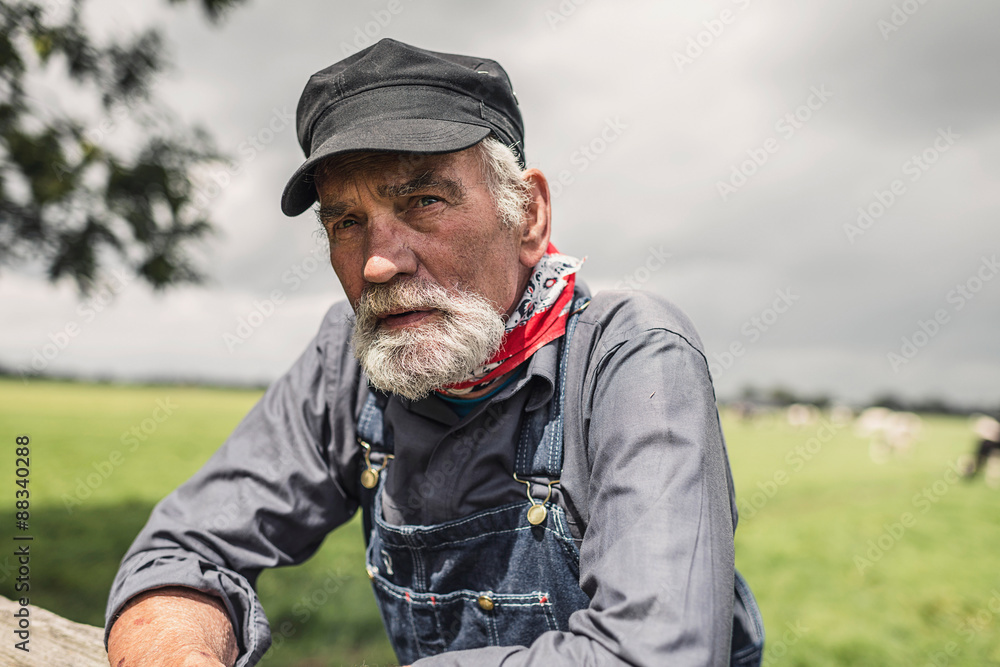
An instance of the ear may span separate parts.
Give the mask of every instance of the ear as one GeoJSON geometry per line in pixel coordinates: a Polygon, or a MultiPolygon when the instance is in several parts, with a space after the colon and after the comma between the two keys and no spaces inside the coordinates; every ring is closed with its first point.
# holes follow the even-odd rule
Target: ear
{"type": "Polygon", "coordinates": [[[527,268],[533,268],[543,256],[548,248],[551,228],[551,205],[550,192],[547,180],[543,173],[535,168],[531,168],[522,173],[522,179],[530,185],[530,197],[520,234],[520,263],[527,268]]]}

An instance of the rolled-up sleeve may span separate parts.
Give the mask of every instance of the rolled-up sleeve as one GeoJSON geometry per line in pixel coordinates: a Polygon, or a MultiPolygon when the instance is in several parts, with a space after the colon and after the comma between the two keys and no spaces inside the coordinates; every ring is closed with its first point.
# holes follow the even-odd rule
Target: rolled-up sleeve
{"type": "MultiPolygon", "coordinates": [[[[418,661],[420,667],[488,665],[545,665],[575,667],[595,665],[680,666],[729,665],[734,601],[734,509],[731,477],[707,363],[696,337],[685,318],[670,307],[666,312],[670,326],[635,309],[664,312],[662,302],[635,303],[616,314],[613,330],[600,331],[602,323],[581,324],[580,345],[592,345],[583,383],[580,436],[567,423],[565,447],[583,447],[577,456],[567,453],[567,465],[582,461],[590,473],[575,494],[587,509],[580,553],[580,586],[591,599],[590,606],[571,615],[568,632],[545,632],[530,646],[454,652],[418,661]]],[[[564,466],[563,479],[580,477],[564,466]]]]}
{"type": "Polygon", "coordinates": [[[166,586],[186,586],[219,596],[227,607],[240,647],[239,666],[256,664],[271,643],[268,623],[253,586],[262,569],[299,563],[314,553],[327,533],[350,518],[357,509],[356,491],[340,472],[351,455],[343,445],[352,435],[358,375],[338,366],[340,349],[329,350],[329,327],[340,315],[336,308],[327,315],[326,326],[288,372],[275,382],[219,449],[198,473],[159,503],[124,558],[111,590],[107,607],[106,637],[125,602],[141,592],[166,586]]]}

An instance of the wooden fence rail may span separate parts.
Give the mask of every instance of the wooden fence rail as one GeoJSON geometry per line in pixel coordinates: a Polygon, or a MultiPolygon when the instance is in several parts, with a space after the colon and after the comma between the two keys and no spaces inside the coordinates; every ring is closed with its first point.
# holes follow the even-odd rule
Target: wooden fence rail
{"type": "Polygon", "coordinates": [[[73,622],[39,607],[28,605],[28,643],[22,646],[30,650],[24,651],[15,646],[23,640],[24,635],[19,636],[17,632],[22,631],[24,615],[20,604],[0,595],[0,665],[12,667],[108,667],[108,661],[103,642],[103,628],[73,622]]]}

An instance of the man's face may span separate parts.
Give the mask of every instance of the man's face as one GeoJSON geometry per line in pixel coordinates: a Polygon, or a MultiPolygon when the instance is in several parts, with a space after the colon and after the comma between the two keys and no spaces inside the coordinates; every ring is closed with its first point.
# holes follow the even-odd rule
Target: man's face
{"type": "MultiPolygon", "coordinates": [[[[336,173],[317,182],[320,220],[330,239],[332,265],[353,307],[368,286],[416,278],[450,288],[457,285],[491,300],[502,314],[511,312],[520,296],[518,286],[524,270],[519,260],[519,234],[502,226],[491,196],[486,187],[475,148],[455,153],[429,156],[363,154],[344,161],[336,173]]],[[[391,327],[405,325],[391,320],[385,323],[391,327]]]]}
{"type": "Polygon", "coordinates": [[[354,350],[374,385],[415,399],[440,386],[460,381],[494,354],[502,338],[504,317],[515,309],[530,267],[522,265],[520,232],[503,226],[485,183],[475,148],[437,156],[356,155],[343,160],[331,174],[317,178],[319,217],[330,239],[331,263],[357,316],[354,350]]]}

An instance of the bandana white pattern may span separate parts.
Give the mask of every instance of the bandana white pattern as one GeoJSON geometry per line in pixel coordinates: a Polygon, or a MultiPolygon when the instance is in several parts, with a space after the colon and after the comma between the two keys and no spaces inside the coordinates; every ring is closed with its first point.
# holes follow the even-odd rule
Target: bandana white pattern
{"type": "Polygon", "coordinates": [[[517,327],[523,325],[529,318],[550,308],[557,300],[567,283],[566,278],[580,269],[584,260],[557,253],[545,254],[534,268],[528,284],[518,306],[504,328],[508,333],[517,327]]]}

